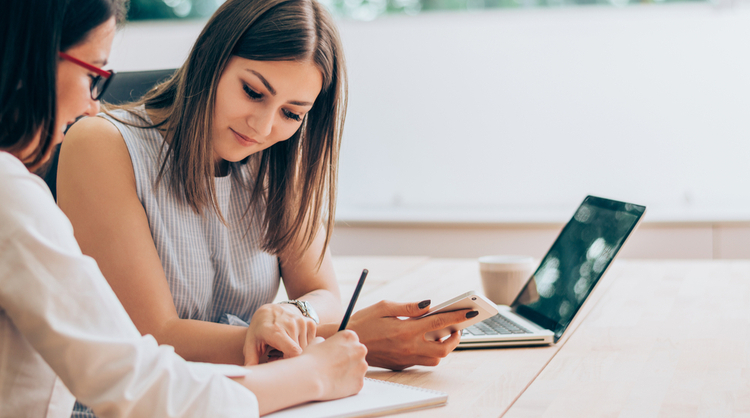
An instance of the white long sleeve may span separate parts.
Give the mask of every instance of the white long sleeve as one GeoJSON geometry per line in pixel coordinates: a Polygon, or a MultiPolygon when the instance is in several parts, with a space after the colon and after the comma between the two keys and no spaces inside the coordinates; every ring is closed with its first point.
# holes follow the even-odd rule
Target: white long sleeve
{"type": "Polygon", "coordinates": [[[82,254],[74,238],[71,224],[55,204],[45,184],[10,154],[0,152],[0,417],[69,417],[74,403],[72,394],[102,417],[258,417],[257,399],[249,390],[219,374],[192,367],[167,346],[159,346],[152,336],[141,336],[99,270],[94,260],[82,254]]]}

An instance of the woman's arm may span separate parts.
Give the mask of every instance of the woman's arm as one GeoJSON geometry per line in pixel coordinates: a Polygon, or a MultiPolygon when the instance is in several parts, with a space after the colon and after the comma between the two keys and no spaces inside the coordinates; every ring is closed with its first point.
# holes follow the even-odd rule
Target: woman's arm
{"type": "Polygon", "coordinates": [[[107,280],[141,333],[153,335],[159,343],[173,345],[177,353],[189,360],[217,363],[244,364],[243,349],[246,330],[238,327],[193,320],[185,320],[178,317],[164,272],[151,235],[145,211],[136,193],[135,177],[128,150],[120,133],[115,126],[105,119],[94,117],[79,121],[68,131],[61,151],[58,170],[58,204],[70,219],[74,227],[76,237],[84,253],[93,257],[107,280]]]}
{"type": "Polygon", "coordinates": [[[101,416],[118,417],[258,417],[256,397],[222,376],[195,372],[167,346],[158,346],[153,337],[140,335],[92,259],[81,254],[69,222],[55,204],[46,187],[39,178],[29,173],[21,163],[11,176],[4,176],[2,167],[7,161],[0,162],[0,223],[3,227],[0,233],[0,334],[10,338],[1,342],[5,350],[0,355],[0,362],[10,366],[11,381],[14,369],[20,371],[24,379],[5,388],[0,396],[0,405],[4,396],[20,396],[20,402],[10,401],[8,413],[13,416],[26,416],[24,404],[45,410],[48,399],[44,392],[51,385],[49,368],[60,378],[70,392],[101,416]],[[34,389],[24,394],[23,387],[34,389]]]}
{"type": "MultiPolygon", "coordinates": [[[[331,257],[330,251],[327,247],[319,265],[320,257],[323,253],[325,241],[325,230],[320,228],[308,250],[301,257],[280,257],[281,263],[281,273],[289,299],[308,301],[312,304],[319,318],[320,323],[340,321],[343,314],[339,289],[331,257]]],[[[292,305],[287,305],[289,309],[300,311],[292,305]]]]}

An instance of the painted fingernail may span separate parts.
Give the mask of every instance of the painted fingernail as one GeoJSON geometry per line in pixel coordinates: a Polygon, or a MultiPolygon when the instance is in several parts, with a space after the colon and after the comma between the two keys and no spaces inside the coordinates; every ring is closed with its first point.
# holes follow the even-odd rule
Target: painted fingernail
{"type": "Polygon", "coordinates": [[[423,309],[430,305],[431,304],[431,300],[423,300],[425,301],[421,301],[418,305],[419,309],[423,309]]]}
{"type": "Polygon", "coordinates": [[[478,315],[480,313],[477,311],[471,311],[467,313],[466,314],[466,318],[469,319],[474,317],[478,315]]]}

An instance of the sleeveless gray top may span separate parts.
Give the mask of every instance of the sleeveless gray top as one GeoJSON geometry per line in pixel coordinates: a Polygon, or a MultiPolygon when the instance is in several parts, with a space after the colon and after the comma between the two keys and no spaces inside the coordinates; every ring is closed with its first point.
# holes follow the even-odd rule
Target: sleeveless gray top
{"type": "MultiPolygon", "coordinates": [[[[249,322],[254,312],[263,304],[272,302],[279,288],[280,273],[277,257],[260,249],[262,212],[256,204],[248,211],[251,193],[246,171],[237,164],[232,164],[229,175],[215,178],[215,185],[219,206],[227,224],[223,224],[217,215],[210,210],[203,210],[199,216],[182,198],[171,191],[166,180],[154,187],[161,164],[163,138],[156,128],[146,129],[127,125],[105,116],[118,128],[124,139],[129,152],[135,174],[137,194],[145,210],[154,242],[159,256],[180,318],[226,323],[249,322]]],[[[112,113],[119,119],[138,125],[144,124],[141,119],[127,111],[117,110],[112,113]]],[[[137,112],[149,120],[142,108],[138,108],[137,112]]]]}

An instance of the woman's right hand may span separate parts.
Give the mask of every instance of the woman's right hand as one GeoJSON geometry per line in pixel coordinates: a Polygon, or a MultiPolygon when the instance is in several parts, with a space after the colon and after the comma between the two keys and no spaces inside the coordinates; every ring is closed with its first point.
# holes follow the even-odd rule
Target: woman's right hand
{"type": "Polygon", "coordinates": [[[316,325],[313,320],[302,315],[298,308],[289,304],[264,304],[254,314],[247,330],[243,352],[246,366],[259,364],[263,356],[273,349],[283,353],[283,358],[295,357],[301,354],[310,341],[315,338],[316,330],[316,325]]]}
{"type": "Polygon", "coordinates": [[[258,400],[260,415],[303,403],[313,401],[331,400],[350,396],[359,392],[364,385],[364,376],[368,368],[366,360],[367,348],[359,342],[357,334],[349,329],[337,333],[324,341],[319,337],[314,338],[299,356],[250,367],[248,375],[233,379],[252,391],[258,400]]]}
{"type": "Polygon", "coordinates": [[[324,341],[318,336],[303,352],[302,357],[308,357],[312,360],[313,370],[305,371],[319,378],[320,391],[318,400],[328,400],[341,398],[353,395],[359,392],[364,384],[364,376],[368,369],[368,365],[365,359],[367,352],[367,348],[359,342],[357,334],[350,330],[343,330],[324,341]]]}

